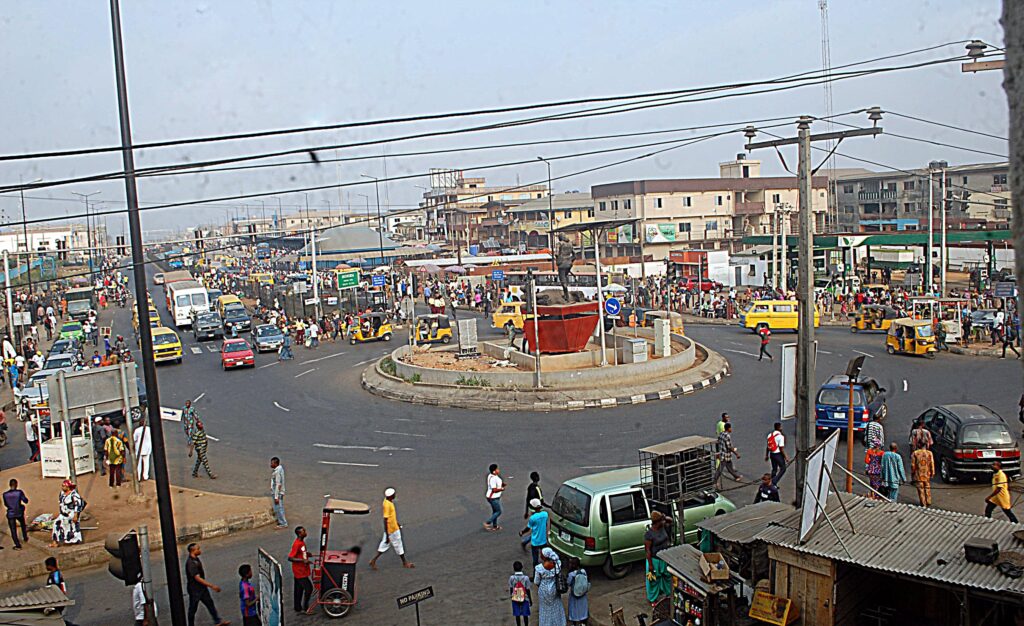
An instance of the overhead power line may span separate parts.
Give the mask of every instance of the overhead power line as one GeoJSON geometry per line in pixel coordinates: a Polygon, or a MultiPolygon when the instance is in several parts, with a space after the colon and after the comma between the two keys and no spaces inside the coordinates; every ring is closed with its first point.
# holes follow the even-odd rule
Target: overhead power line
{"type": "Polygon", "coordinates": [[[1007,137],[987,133],[971,129],[926,119],[909,115],[886,110],[884,114],[908,119],[919,122],[945,128],[967,133],[986,137],[1003,141],[1009,141],[1007,137]]]}
{"type": "MultiPolygon", "coordinates": [[[[734,89],[786,81],[819,74],[822,70],[812,70],[774,79],[731,83],[708,87],[688,88],[628,94],[564,100],[505,107],[500,107],[349,122],[326,125],[309,126],[231,134],[215,135],[135,144],[134,149],[148,149],[193,144],[240,140],[383,125],[501,114],[549,108],[557,108],[587,104],[625,101],[666,96],[678,96],[710,90],[734,89]]],[[[10,161],[49,158],[116,152],[121,150],[120,145],[90,148],[17,154],[0,155],[0,161],[10,161]]],[[[835,67],[831,70],[848,68],[920,54],[951,46],[965,44],[970,40],[959,40],[873,58],[835,67]]],[[[954,60],[962,60],[963,54],[954,60]]],[[[893,71],[899,68],[892,68],[884,71],[893,71]]]]}

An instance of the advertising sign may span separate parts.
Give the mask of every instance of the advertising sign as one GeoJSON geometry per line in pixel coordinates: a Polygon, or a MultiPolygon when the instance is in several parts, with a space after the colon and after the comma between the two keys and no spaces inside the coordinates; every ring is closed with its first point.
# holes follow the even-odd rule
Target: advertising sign
{"type": "Polygon", "coordinates": [[[645,224],[645,241],[648,243],[671,243],[676,241],[676,226],[673,224],[645,224]]]}
{"type": "Polygon", "coordinates": [[[258,556],[257,589],[259,596],[259,612],[262,626],[284,626],[282,607],[282,572],[280,564],[263,549],[258,549],[258,556]]]}

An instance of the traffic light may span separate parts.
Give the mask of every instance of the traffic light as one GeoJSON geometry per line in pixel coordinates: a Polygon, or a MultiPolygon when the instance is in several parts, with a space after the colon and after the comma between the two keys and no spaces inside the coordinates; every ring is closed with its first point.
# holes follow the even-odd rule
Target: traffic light
{"type": "Polygon", "coordinates": [[[124,581],[126,586],[133,586],[142,579],[142,567],[141,554],[138,537],[134,530],[123,535],[116,533],[108,534],[105,543],[105,548],[112,557],[108,565],[108,570],[114,577],[124,581]]]}

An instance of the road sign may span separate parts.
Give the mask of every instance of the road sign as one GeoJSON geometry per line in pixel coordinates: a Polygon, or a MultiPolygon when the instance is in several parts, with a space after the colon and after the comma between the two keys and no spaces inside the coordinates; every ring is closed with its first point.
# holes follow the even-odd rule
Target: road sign
{"type": "Polygon", "coordinates": [[[329,306],[336,306],[338,303],[338,297],[336,296],[328,296],[326,300],[326,304],[329,306]]]}
{"type": "Polygon", "coordinates": [[[993,289],[993,295],[998,298],[1016,298],[1016,283],[1008,281],[994,282],[993,289]]]}
{"type": "Polygon", "coordinates": [[[497,281],[502,281],[506,278],[503,270],[492,270],[491,276],[492,280],[497,281]]]}
{"type": "Polygon", "coordinates": [[[13,324],[16,326],[29,326],[33,324],[32,317],[30,312],[12,312],[13,324]]]}
{"type": "Polygon", "coordinates": [[[308,284],[304,281],[297,281],[293,283],[293,294],[300,295],[308,292],[308,284]]]}
{"type": "Polygon", "coordinates": [[[359,270],[349,270],[351,271],[338,272],[337,275],[338,289],[348,289],[357,287],[359,282],[359,270]]]}
{"type": "Polygon", "coordinates": [[[385,286],[386,276],[377,274],[372,276],[372,286],[377,287],[381,287],[385,286]]]}
{"type": "Polygon", "coordinates": [[[409,606],[414,606],[416,610],[416,616],[417,626],[420,626],[419,603],[427,599],[434,597],[432,586],[397,598],[398,609],[406,608],[409,606]]]}
{"type": "Polygon", "coordinates": [[[605,312],[609,315],[618,315],[621,309],[621,304],[618,298],[610,297],[605,300],[604,304],[605,312]]]}
{"type": "Polygon", "coordinates": [[[307,305],[314,305],[318,303],[319,299],[314,297],[312,298],[308,298],[304,300],[304,304],[307,305]]]}

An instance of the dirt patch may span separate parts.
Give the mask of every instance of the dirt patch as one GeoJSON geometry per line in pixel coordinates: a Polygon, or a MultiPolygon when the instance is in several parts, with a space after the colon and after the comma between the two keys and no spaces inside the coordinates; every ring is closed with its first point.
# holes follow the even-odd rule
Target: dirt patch
{"type": "Polygon", "coordinates": [[[418,349],[412,354],[401,358],[400,360],[414,366],[455,371],[479,372],[494,371],[506,371],[510,369],[518,369],[510,361],[503,361],[484,355],[473,357],[457,358],[456,353],[452,351],[441,351],[422,349],[418,349]]]}

